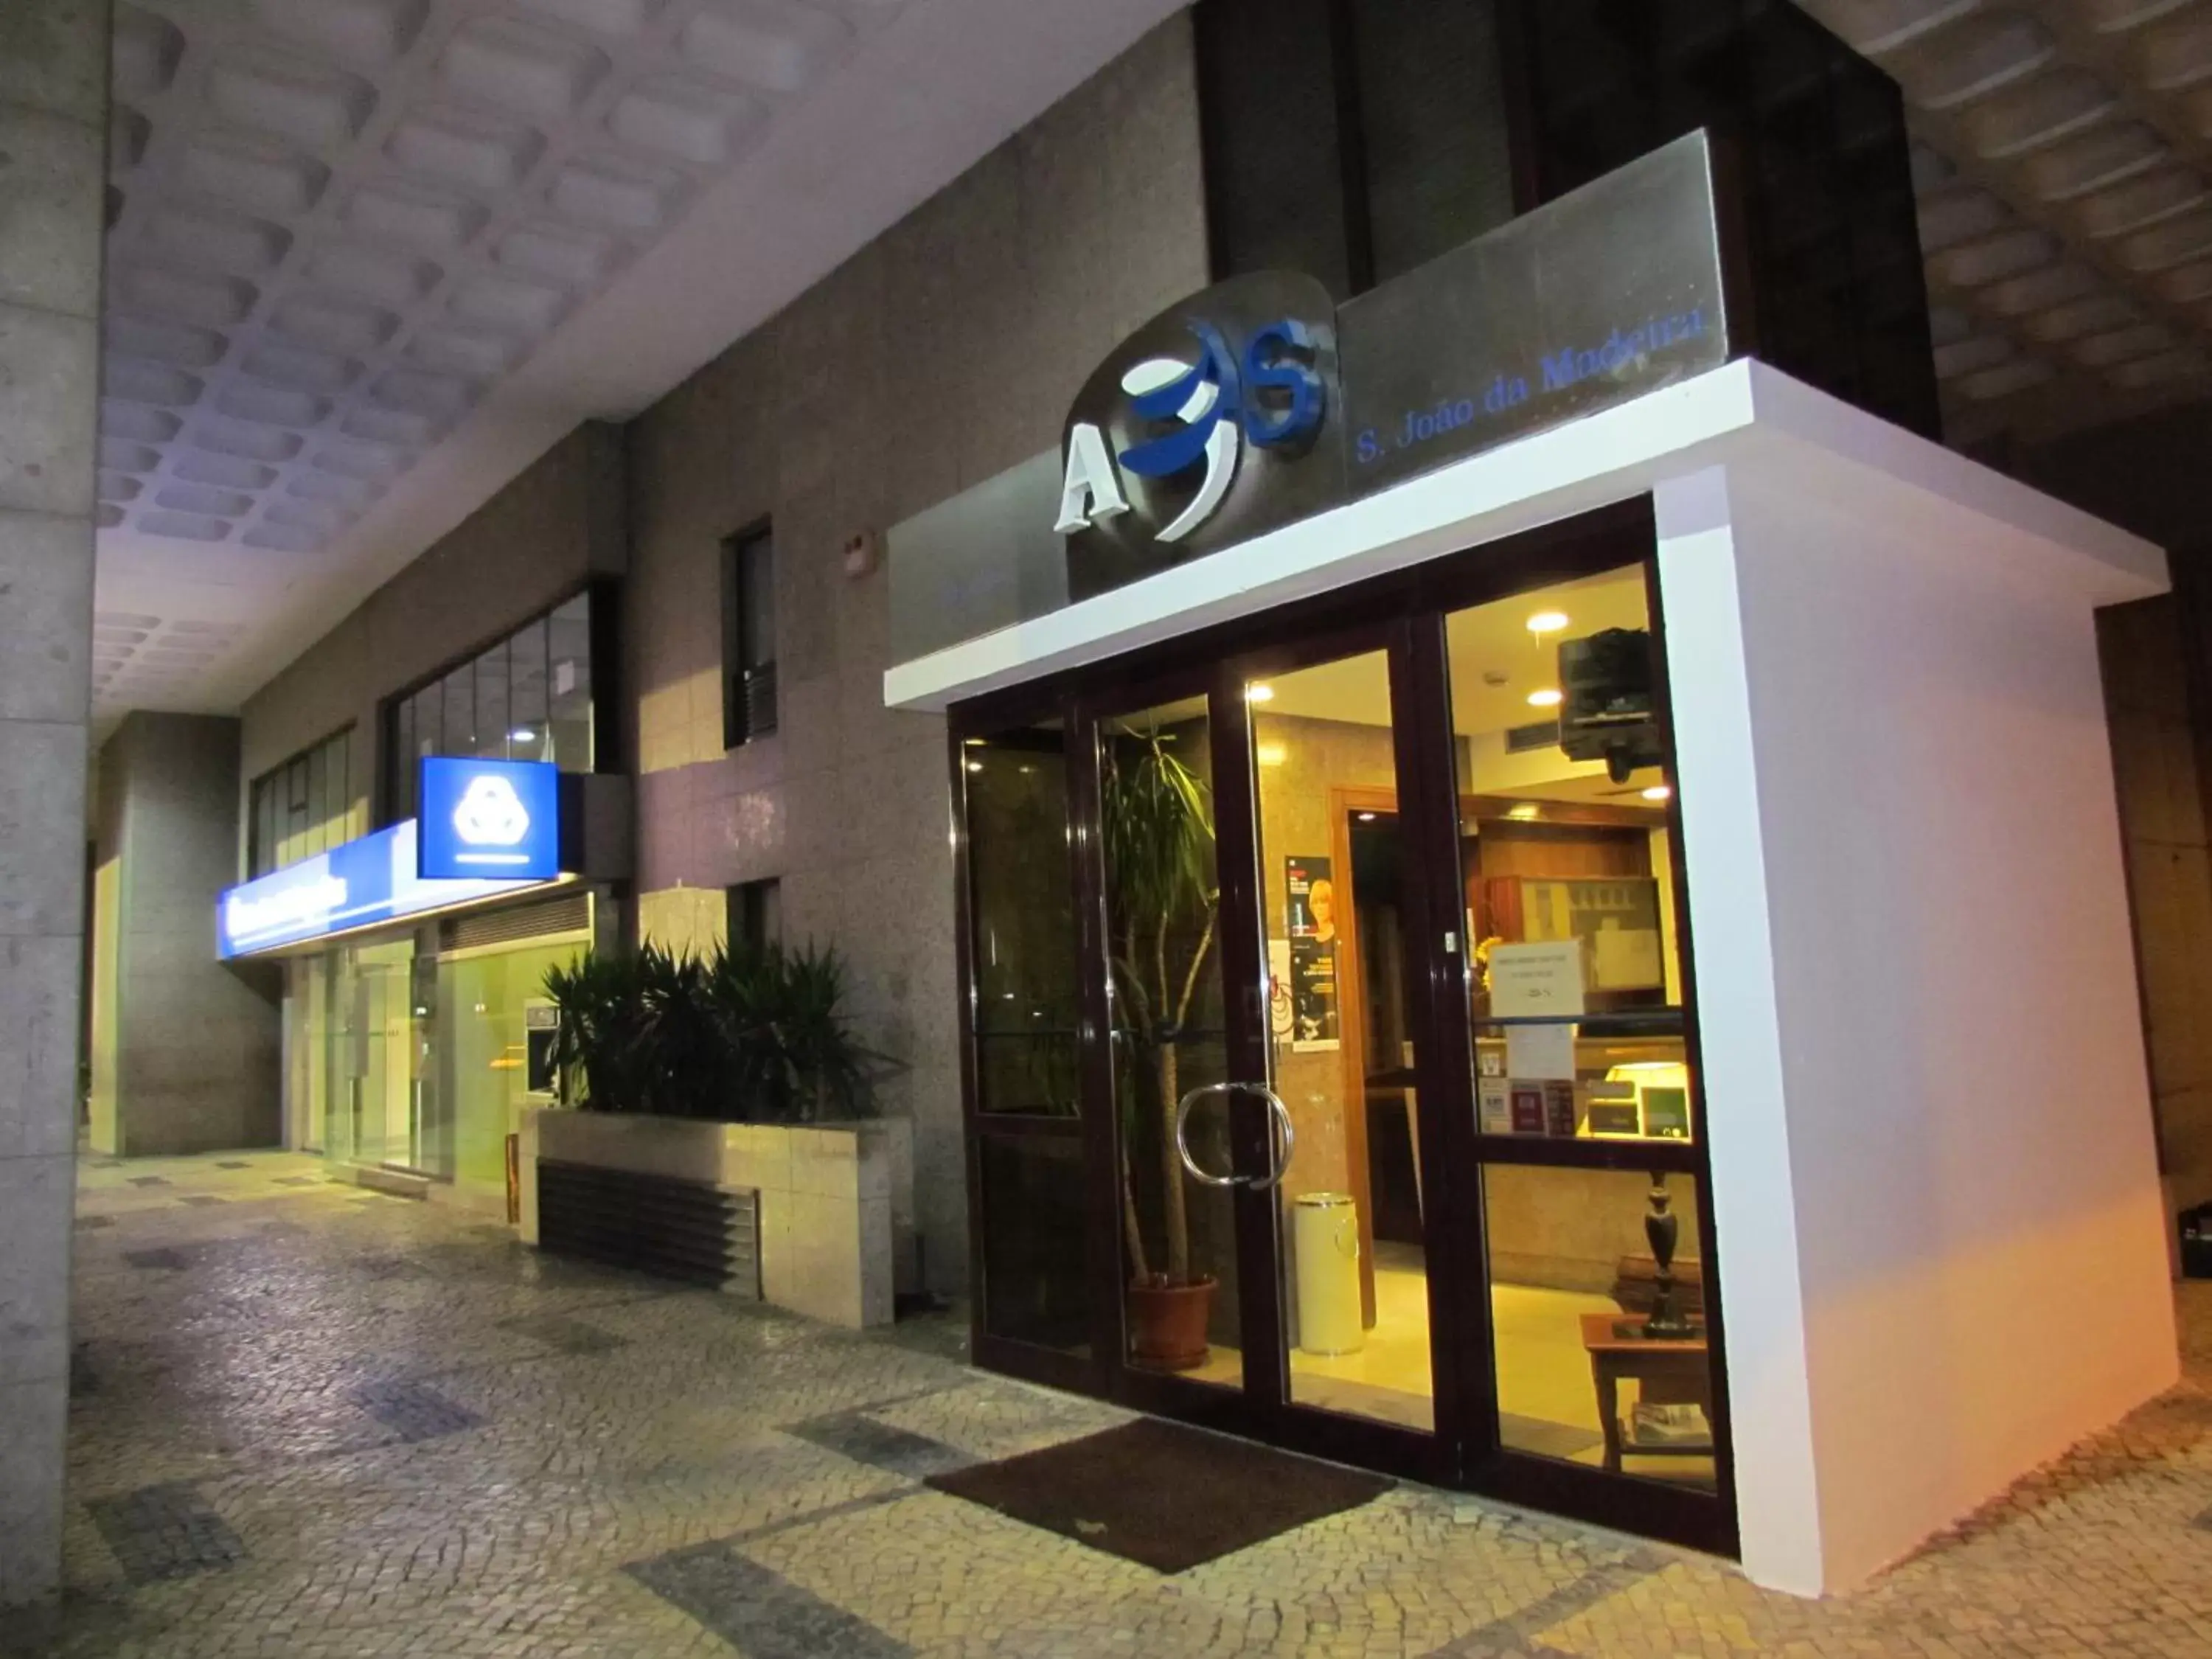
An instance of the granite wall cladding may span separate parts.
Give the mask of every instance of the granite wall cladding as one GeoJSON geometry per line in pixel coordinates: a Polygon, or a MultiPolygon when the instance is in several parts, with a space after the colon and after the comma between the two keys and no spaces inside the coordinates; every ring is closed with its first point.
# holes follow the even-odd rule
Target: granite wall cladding
{"type": "Polygon", "coordinates": [[[382,701],[494,641],[500,635],[556,604],[592,576],[620,574],[628,562],[621,428],[591,422],[562,440],[467,519],[392,577],[248,700],[243,712],[242,784],[351,723],[356,736],[349,750],[354,799],[369,802],[375,776],[377,720],[382,701]]]}
{"type": "Polygon", "coordinates": [[[91,1146],[105,1155],[162,1156],[278,1144],[281,1049],[274,973],[240,974],[213,957],[210,929],[220,892],[236,878],[240,722],[230,718],[137,712],[130,714],[100,750],[94,957],[99,1013],[93,1023],[91,1146]]]}
{"type": "Polygon", "coordinates": [[[1208,280],[1197,106],[1188,22],[1178,15],[637,419],[629,429],[632,550],[627,607],[639,790],[639,925],[644,937],[691,949],[722,938],[727,884],[778,878],[785,938],[835,943],[850,963],[862,1036],[902,1062],[884,1104],[915,1118],[919,1225],[928,1283],[949,1290],[966,1276],[965,1206],[956,1036],[949,799],[943,721],[882,706],[889,643],[886,574],[846,577],[840,554],[855,532],[881,530],[1054,444],[1067,402],[1099,359],[1131,328],[1208,280]],[[726,752],[722,735],[719,555],[725,538],[766,518],[775,532],[780,719],[777,733],[726,752]]]}
{"type": "Polygon", "coordinates": [[[94,488],[109,7],[100,0],[7,0],[0,7],[0,1607],[46,1596],[58,1584],[64,1430],[69,1385],[68,1286],[75,1146],[94,538],[94,488]]]}

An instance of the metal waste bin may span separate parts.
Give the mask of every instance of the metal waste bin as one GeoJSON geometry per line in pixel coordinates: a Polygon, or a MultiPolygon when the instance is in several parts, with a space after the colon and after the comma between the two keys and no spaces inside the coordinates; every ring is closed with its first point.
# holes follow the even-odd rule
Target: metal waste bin
{"type": "Polygon", "coordinates": [[[1293,1233],[1300,1349],[1320,1357],[1358,1352],[1364,1345],[1359,1263],[1359,1240],[1356,1202],[1350,1194],[1316,1191],[1295,1197],[1293,1233]]]}

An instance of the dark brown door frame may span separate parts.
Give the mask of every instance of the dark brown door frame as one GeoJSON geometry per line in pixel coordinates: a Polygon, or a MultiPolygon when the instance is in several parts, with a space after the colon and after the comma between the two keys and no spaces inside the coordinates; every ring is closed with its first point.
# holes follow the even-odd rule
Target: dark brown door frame
{"type": "MultiPolygon", "coordinates": [[[[968,1002],[972,988],[964,824],[957,836],[963,1102],[969,1135],[975,1356],[991,1368],[1152,1411],[1723,1553],[1736,1553],[1737,1532],[1703,1072],[1696,1040],[1694,957],[1678,793],[1668,805],[1697,1140],[1687,1147],[1490,1144],[1475,1132],[1472,1011],[1468,1001],[1455,897],[1440,916],[1437,894],[1458,891],[1457,784],[1443,618],[1446,613],[1638,562],[1645,571],[1654,635],[1662,638],[1650,501],[1644,497],[1097,664],[954,707],[949,722],[956,804],[964,799],[963,738],[1048,717],[1064,720],[1069,765],[1070,846],[1085,987],[1083,1135],[1093,1190],[1085,1227],[1094,1334],[1091,1355],[1079,1358],[991,1336],[985,1329],[979,1136],[1073,1131],[976,1114],[968,1002]],[[1116,1127],[1104,996],[1104,872],[1097,834],[1099,781],[1097,719],[1188,696],[1208,696],[1218,848],[1230,848],[1232,824],[1255,842],[1249,718],[1241,686],[1269,671],[1371,649],[1389,639],[1401,813],[1417,869],[1405,933],[1419,1072],[1424,1180],[1441,1182],[1428,1231],[1437,1430],[1435,1437],[1288,1403],[1281,1382],[1240,1390],[1135,1370],[1124,1362],[1116,1127]],[[1507,1449],[1498,1442],[1480,1180],[1484,1157],[1521,1163],[1647,1170],[1662,1164],[1696,1177],[1713,1363],[1717,1497],[1507,1449]]],[[[1260,1354],[1282,1365],[1273,1197],[1239,1192],[1238,1230],[1247,1378],[1260,1354]]],[[[1223,983],[1251,991],[1261,983],[1263,884],[1256,857],[1223,860],[1223,983]]],[[[1241,1018],[1234,988],[1228,998],[1232,1076],[1265,1078],[1265,1008],[1241,1018]]],[[[1241,1169],[1259,1169],[1267,1156],[1263,1108],[1232,1118],[1232,1146],[1241,1169]]],[[[1667,715],[1663,652],[1660,653],[1662,718],[1667,715]]]]}

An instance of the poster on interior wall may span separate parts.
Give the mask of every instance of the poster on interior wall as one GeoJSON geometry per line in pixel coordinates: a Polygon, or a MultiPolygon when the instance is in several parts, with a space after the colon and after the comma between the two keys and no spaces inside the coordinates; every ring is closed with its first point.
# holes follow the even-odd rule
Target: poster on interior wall
{"type": "Polygon", "coordinates": [[[1340,1024],[1337,973],[1336,897],[1330,858],[1291,856],[1285,858],[1286,929],[1290,947],[1290,978],[1293,1052],[1333,1051],[1340,1048],[1340,1024]]]}

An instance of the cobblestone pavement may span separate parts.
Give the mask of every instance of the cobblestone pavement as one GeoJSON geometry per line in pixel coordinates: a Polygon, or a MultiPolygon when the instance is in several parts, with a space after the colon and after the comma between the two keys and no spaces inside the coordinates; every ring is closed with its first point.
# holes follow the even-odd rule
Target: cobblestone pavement
{"type": "Polygon", "coordinates": [[[58,1615],[0,1624],[0,1651],[75,1656],[753,1656],[757,1659],[901,1656],[1549,1655],[2212,1656],[2212,1285],[2185,1287],[2191,1380],[1857,1595],[1813,1605],[1756,1590],[1727,1564],[1412,1486],[1171,1577],[919,1486],[931,1470],[1042,1446],[1124,1420],[1115,1410],[965,1370],[949,1321],[865,1339],[703,1293],[538,1256],[472,1218],[324,1181],[312,1161],[257,1155],[84,1170],[76,1267],[77,1351],[66,1597],[58,1615]]]}

